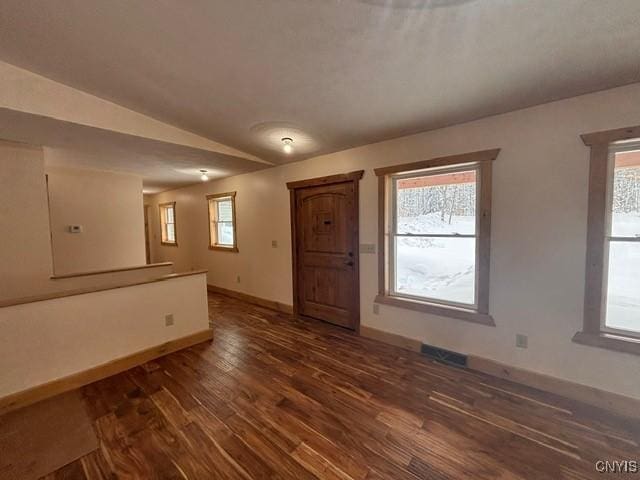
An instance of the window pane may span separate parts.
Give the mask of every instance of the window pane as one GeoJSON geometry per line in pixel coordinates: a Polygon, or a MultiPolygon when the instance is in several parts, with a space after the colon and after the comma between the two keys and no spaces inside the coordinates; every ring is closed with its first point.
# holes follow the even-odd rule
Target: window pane
{"type": "Polygon", "coordinates": [[[218,211],[217,220],[221,222],[232,222],[232,201],[229,199],[225,200],[218,200],[217,205],[218,211]]]}
{"type": "Polygon", "coordinates": [[[437,300],[473,305],[475,301],[475,238],[420,238],[396,237],[395,292],[437,300]]]}
{"type": "Polygon", "coordinates": [[[476,170],[414,177],[396,180],[397,194],[396,205],[397,211],[397,233],[432,234],[475,234],[476,190],[476,170]]]}
{"type": "Polygon", "coordinates": [[[618,152],[615,156],[615,162],[612,205],[612,236],[621,236],[640,237],[640,151],[629,151],[627,152],[618,152]]]}
{"type": "Polygon", "coordinates": [[[230,222],[220,222],[217,224],[218,232],[218,244],[223,245],[233,245],[234,241],[233,236],[233,224],[230,222]]]}
{"type": "Polygon", "coordinates": [[[166,210],[166,222],[169,223],[174,223],[174,211],[173,207],[167,207],[166,210]]]}
{"type": "Polygon", "coordinates": [[[606,327],[640,332],[640,244],[635,242],[610,242],[606,314],[606,327]]]}
{"type": "Polygon", "coordinates": [[[175,242],[175,225],[172,223],[168,223],[166,227],[167,229],[167,241],[171,242],[175,242]]]}

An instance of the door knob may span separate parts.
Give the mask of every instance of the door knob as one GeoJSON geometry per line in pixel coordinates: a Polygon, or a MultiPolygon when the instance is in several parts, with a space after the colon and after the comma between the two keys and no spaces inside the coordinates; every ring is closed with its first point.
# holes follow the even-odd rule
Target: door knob
{"type": "Polygon", "coordinates": [[[345,265],[349,266],[353,266],[354,264],[354,262],[350,260],[350,261],[345,262],[345,265]]]}

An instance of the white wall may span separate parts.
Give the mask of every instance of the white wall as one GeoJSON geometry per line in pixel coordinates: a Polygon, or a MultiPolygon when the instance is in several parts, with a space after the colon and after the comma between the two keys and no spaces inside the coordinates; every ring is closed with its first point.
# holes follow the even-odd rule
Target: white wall
{"type": "Polygon", "coordinates": [[[640,124],[640,83],[429,132],[357,148],[288,165],[155,195],[151,209],[153,261],[174,260],[177,269],[208,268],[208,283],[284,303],[292,303],[291,248],[287,182],[360,169],[367,170],[360,186],[360,243],[377,243],[377,183],[373,168],[484,149],[499,148],[503,149],[494,165],[490,312],[496,320],[496,328],[381,305],[379,316],[371,311],[377,290],[377,255],[361,254],[361,324],[449,349],[479,356],[583,384],[640,398],[639,357],[571,343],[571,338],[582,326],[589,151],[578,137],[583,133],[640,124]],[[208,250],[206,194],[237,190],[238,254],[208,250]],[[157,202],[176,201],[179,248],[159,245],[157,202]],[[515,349],[515,333],[529,335],[529,349],[515,349]],[[271,240],[278,240],[279,248],[271,248],[271,240]]]}
{"type": "Polygon", "coordinates": [[[0,377],[0,398],[4,396],[64,377],[178,338],[207,330],[209,326],[205,276],[201,274],[181,277],[163,281],[7,307],[0,309],[0,363],[2,370],[0,377]],[[165,327],[165,314],[174,314],[174,325],[165,327]]]}
{"type": "MultiPolygon", "coordinates": [[[[168,273],[172,267],[159,267],[154,269],[99,275],[77,279],[49,280],[53,273],[52,254],[45,174],[44,156],[41,148],[0,140],[0,301],[81,287],[103,285],[153,277],[168,273]]],[[[145,264],[144,243],[144,231],[142,207],[142,195],[138,178],[135,187],[131,189],[128,195],[131,211],[126,213],[128,220],[127,229],[135,233],[135,243],[124,247],[129,263],[125,267],[145,264]]],[[[59,185],[77,193],[78,197],[68,196],[66,192],[58,190],[70,204],[70,210],[76,210],[78,206],[90,208],[94,206],[86,200],[94,197],[92,192],[84,193],[75,186],[64,182],[59,185]]],[[[121,252],[108,253],[106,244],[98,252],[106,258],[121,255],[121,252]]],[[[109,196],[106,204],[111,205],[115,200],[109,196]]],[[[66,255],[74,256],[76,252],[67,250],[66,255]]],[[[116,266],[105,264],[105,269],[116,266]]],[[[90,172],[95,181],[96,172],[90,172]]],[[[109,194],[119,194],[118,189],[109,194]]],[[[68,221],[78,221],[76,216],[68,221]]],[[[105,183],[111,178],[106,174],[105,183]]],[[[90,266],[88,261],[83,266],[90,266]]],[[[101,204],[105,204],[103,197],[101,204]]]]}
{"type": "Polygon", "coordinates": [[[51,248],[49,237],[46,188],[44,170],[44,161],[42,149],[21,144],[0,141],[0,300],[43,292],[52,273],[51,248]]]}
{"type": "Polygon", "coordinates": [[[74,276],[58,278],[52,278],[48,287],[47,291],[56,292],[75,290],[90,287],[97,287],[130,283],[141,282],[174,273],[173,264],[160,263],[150,265],[137,269],[125,269],[114,271],[95,272],[89,275],[74,276]]]}
{"type": "Polygon", "coordinates": [[[53,251],[53,268],[56,275],[77,272],[126,267],[146,263],[142,191],[142,179],[138,176],[107,172],[45,166],[48,179],[50,222],[53,251]],[[83,230],[81,233],[70,233],[67,228],[71,225],[81,225],[83,230]]]}

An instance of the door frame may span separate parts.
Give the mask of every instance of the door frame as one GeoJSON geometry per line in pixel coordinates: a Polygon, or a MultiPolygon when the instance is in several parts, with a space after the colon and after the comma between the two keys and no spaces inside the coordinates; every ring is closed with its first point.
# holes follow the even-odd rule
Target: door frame
{"type": "Polygon", "coordinates": [[[355,316],[356,320],[355,331],[359,333],[360,327],[360,291],[359,260],[359,180],[364,176],[364,170],[358,170],[343,174],[339,174],[291,182],[286,184],[290,192],[291,247],[292,249],[292,271],[293,293],[293,315],[299,318],[299,295],[298,266],[299,258],[297,240],[298,227],[297,222],[296,193],[298,190],[310,187],[316,187],[349,182],[353,183],[354,193],[354,220],[352,228],[352,236],[354,243],[354,287],[353,291],[357,298],[355,305],[355,316]]]}
{"type": "Polygon", "coordinates": [[[150,234],[149,213],[149,204],[144,204],[144,218],[145,240],[145,249],[146,263],[151,264],[150,234]]]}

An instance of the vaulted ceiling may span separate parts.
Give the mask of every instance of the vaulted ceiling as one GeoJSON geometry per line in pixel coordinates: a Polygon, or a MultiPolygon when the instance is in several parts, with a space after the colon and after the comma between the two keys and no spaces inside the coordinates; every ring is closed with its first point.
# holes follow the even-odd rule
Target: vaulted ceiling
{"type": "Polygon", "coordinates": [[[430,129],[584,93],[640,81],[640,2],[636,0],[199,0],[67,0],[63,1],[3,0],[0,4],[0,59],[75,88],[276,164],[430,129]],[[285,135],[294,138],[294,155],[284,155],[280,139],[285,135]]]}

